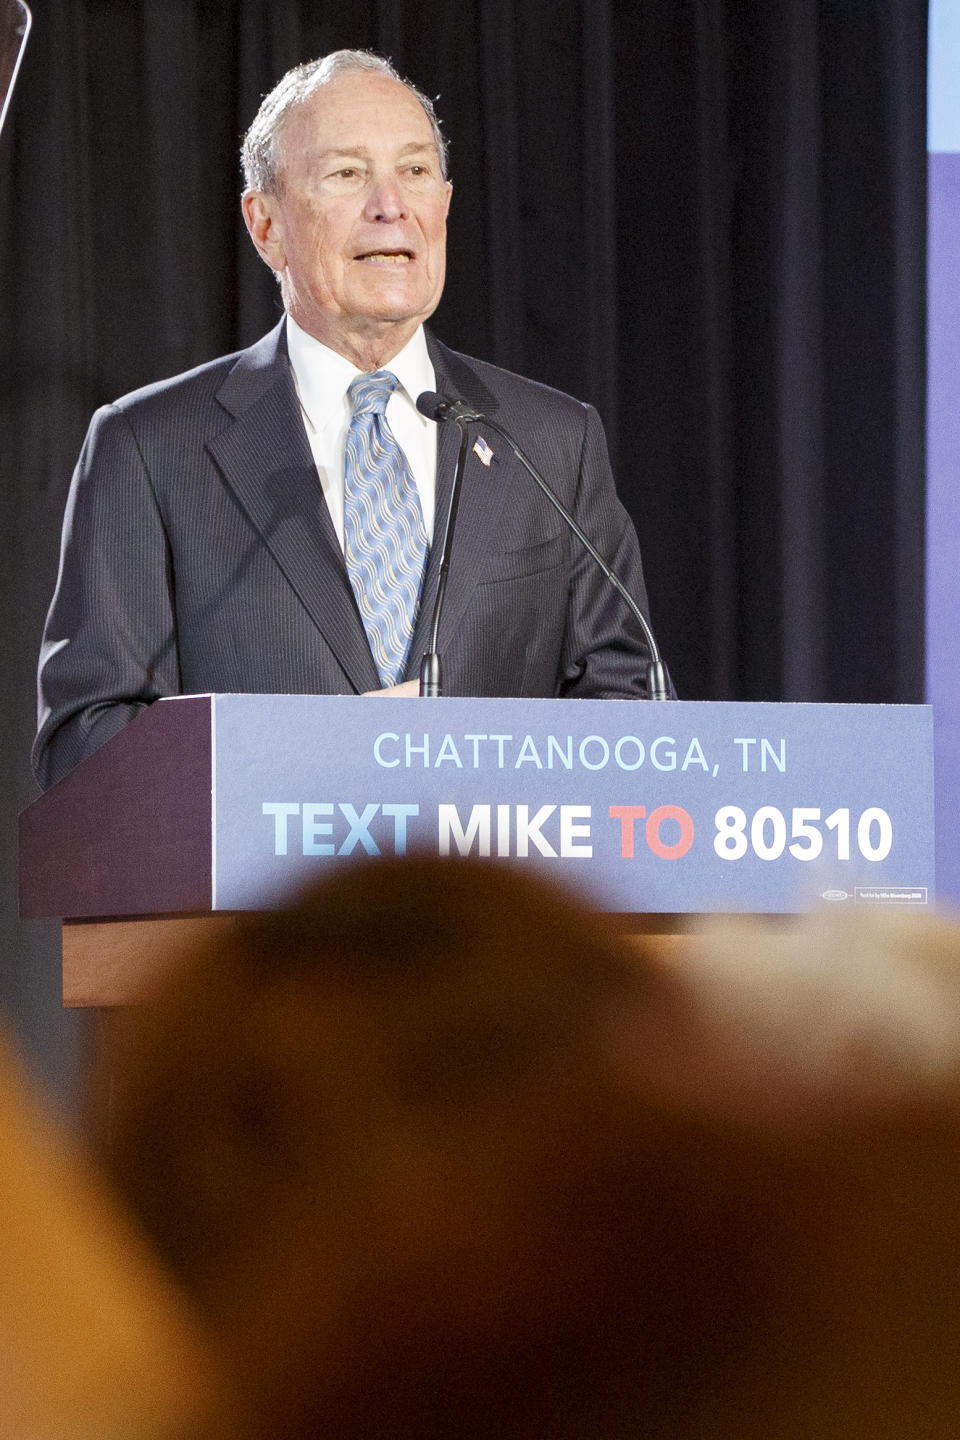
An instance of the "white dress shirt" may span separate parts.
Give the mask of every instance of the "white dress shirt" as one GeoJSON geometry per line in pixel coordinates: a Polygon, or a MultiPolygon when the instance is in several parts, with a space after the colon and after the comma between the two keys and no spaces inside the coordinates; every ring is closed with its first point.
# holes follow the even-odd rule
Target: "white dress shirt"
{"type": "MultiPolygon", "coordinates": [[[[306,430],[324,497],[342,550],[344,543],[344,448],[351,417],[348,387],[360,372],[353,363],[309,335],[288,315],[286,321],[288,353],[306,430]]],[[[383,367],[396,375],[400,383],[388,401],[386,419],[408,462],[418,490],[428,543],[432,540],[435,514],[437,425],[416,410],[416,398],[423,392],[436,390],[435,374],[421,325],[404,348],[383,367]]]]}

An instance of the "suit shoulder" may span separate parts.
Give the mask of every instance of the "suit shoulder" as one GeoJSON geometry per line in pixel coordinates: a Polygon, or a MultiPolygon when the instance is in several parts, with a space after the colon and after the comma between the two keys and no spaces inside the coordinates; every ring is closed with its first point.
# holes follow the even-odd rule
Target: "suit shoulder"
{"type": "Polygon", "coordinates": [[[200,407],[215,397],[227,396],[229,406],[234,391],[240,389],[244,395],[255,395],[276,372],[275,367],[279,359],[286,357],[282,341],[282,327],[278,326],[253,345],[216,358],[178,374],[135,389],[116,400],[110,408],[130,416],[134,413],[141,415],[166,413],[185,407],[189,409],[200,407]]]}
{"type": "Polygon", "coordinates": [[[181,373],[140,387],[123,395],[112,402],[111,408],[125,412],[150,407],[151,403],[161,403],[194,393],[201,396],[204,392],[215,393],[242,353],[238,351],[212,360],[181,373]]]}

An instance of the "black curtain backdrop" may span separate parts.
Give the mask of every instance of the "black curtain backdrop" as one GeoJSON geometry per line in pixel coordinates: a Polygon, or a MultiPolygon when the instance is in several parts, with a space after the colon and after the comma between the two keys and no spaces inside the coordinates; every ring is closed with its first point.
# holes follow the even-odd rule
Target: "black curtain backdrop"
{"type": "Polygon", "coordinates": [[[444,341],[596,402],[606,423],[620,488],[641,536],[656,628],[683,698],[916,702],[922,695],[926,3],[920,0],[551,0],[476,0],[456,6],[421,0],[33,0],[35,26],[0,148],[0,482],[3,692],[0,707],[3,904],[0,998],[53,1086],[68,1091],[78,1025],[59,1011],[55,932],[15,921],[15,812],[35,795],[26,760],[34,723],[34,667],[42,620],[55,577],[60,520],[69,477],[91,412],[100,402],[254,340],[279,314],[276,287],[239,223],[237,141],[262,95],[290,64],[346,45],[378,48],[438,101],[452,145],[453,194],[448,288],[433,325],[444,341]]]}

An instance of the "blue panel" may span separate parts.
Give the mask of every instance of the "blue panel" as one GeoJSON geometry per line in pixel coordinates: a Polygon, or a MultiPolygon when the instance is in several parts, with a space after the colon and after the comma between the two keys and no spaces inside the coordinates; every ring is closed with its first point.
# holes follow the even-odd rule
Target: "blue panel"
{"type": "Polygon", "coordinates": [[[583,889],[606,909],[621,912],[793,911],[826,900],[925,906],[933,900],[932,714],[928,707],[446,699],[426,701],[328,697],[220,696],[215,699],[216,909],[258,908],[275,902],[288,888],[358,855],[410,852],[487,854],[506,863],[533,865],[583,889]]]}
{"type": "Polygon", "coordinates": [[[934,706],[935,724],[938,883],[941,896],[960,904],[960,733],[960,282],[960,155],[937,154],[929,158],[927,471],[926,599],[926,699],[934,706]]]}
{"type": "Polygon", "coordinates": [[[931,0],[929,21],[928,80],[928,149],[932,152],[960,152],[960,86],[957,81],[960,70],[960,7],[955,0],[931,0]]]}
{"type": "Polygon", "coordinates": [[[960,827],[955,819],[960,811],[960,384],[960,58],[960,4],[955,0],[933,0],[929,13],[928,142],[931,153],[928,171],[928,334],[926,636],[927,699],[934,707],[936,720],[937,830],[937,871],[940,896],[960,904],[960,827]]]}

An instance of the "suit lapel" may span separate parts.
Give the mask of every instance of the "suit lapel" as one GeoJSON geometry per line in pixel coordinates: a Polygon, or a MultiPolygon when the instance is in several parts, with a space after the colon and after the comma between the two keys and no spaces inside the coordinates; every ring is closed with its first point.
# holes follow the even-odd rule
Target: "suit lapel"
{"type": "MultiPolygon", "coordinates": [[[[504,442],[494,435],[487,436],[495,455],[486,467],[471,448],[467,455],[440,631],[440,655],[451,638],[486,570],[486,564],[502,508],[513,481],[513,464],[504,442]]],[[[408,675],[416,675],[422,655],[429,647],[445,526],[448,514],[460,438],[459,426],[451,422],[438,425],[437,494],[435,531],[425,577],[421,606],[412,644],[408,675]]],[[[446,397],[465,401],[478,410],[496,419],[498,402],[465,360],[436,341],[428,331],[428,347],[435,371],[438,391],[446,397]]],[[[474,429],[483,435],[482,423],[474,429]]]]}
{"type": "MultiPolygon", "coordinates": [[[[358,691],[378,688],[380,683],[313,462],[287,357],[283,321],[271,333],[239,356],[216,397],[234,420],[207,444],[208,451],[309,615],[358,691]]],[[[514,480],[513,457],[497,436],[486,436],[495,454],[487,467],[471,449],[467,457],[440,634],[441,652],[451,638],[484,574],[499,515],[514,480]]],[[[411,679],[418,674],[420,659],[429,646],[443,540],[459,446],[459,428],[453,423],[438,426],[436,522],[407,672],[411,679]]],[[[427,335],[439,393],[465,401],[496,419],[498,403],[468,362],[427,335]]]]}
{"type": "Polygon", "coordinates": [[[220,402],[235,421],[208,443],[208,450],[283,573],[357,690],[378,688],[379,681],[316,472],[287,358],[283,322],[268,336],[240,356],[217,395],[220,402]]]}

